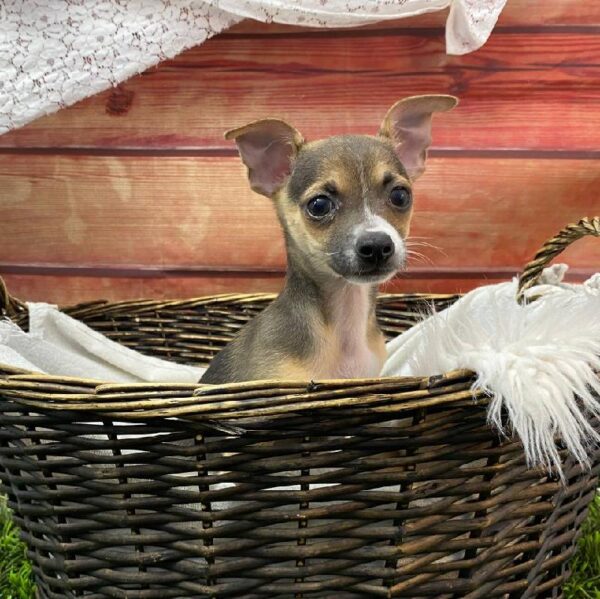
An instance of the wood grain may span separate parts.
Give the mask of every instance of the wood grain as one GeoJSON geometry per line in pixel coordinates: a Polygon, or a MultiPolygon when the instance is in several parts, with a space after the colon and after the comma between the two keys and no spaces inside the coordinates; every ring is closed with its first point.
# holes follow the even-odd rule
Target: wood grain
{"type": "MultiPolygon", "coordinates": [[[[6,274],[0,266],[0,274],[5,281],[11,294],[26,301],[42,301],[65,305],[102,299],[113,301],[148,298],[163,299],[183,299],[223,293],[279,292],[283,285],[283,275],[263,277],[255,273],[237,276],[191,276],[121,277],[99,276],[6,274]]],[[[450,277],[448,271],[437,271],[421,267],[409,267],[408,271],[381,287],[381,292],[396,293],[463,293],[485,284],[491,284],[509,280],[518,273],[518,269],[510,272],[476,272],[464,274],[455,270],[450,277]]],[[[581,282],[590,276],[594,269],[577,269],[567,278],[574,282],[581,282]]]]}
{"type": "MultiPolygon", "coordinates": [[[[285,262],[283,242],[270,201],[250,192],[240,160],[233,158],[175,158],[0,155],[0,204],[3,208],[0,231],[2,251],[0,262],[26,264],[58,263],[68,265],[149,265],[282,268],[285,262]]],[[[600,171],[593,160],[432,158],[428,170],[415,186],[416,209],[412,234],[440,249],[417,248],[426,255],[427,267],[522,267],[539,245],[569,222],[599,212],[600,171]]],[[[582,242],[574,247],[570,256],[573,266],[594,267],[600,263],[600,244],[582,242]]]]}
{"type": "MultiPolygon", "coordinates": [[[[161,299],[174,299],[199,297],[205,295],[234,292],[278,292],[282,287],[284,278],[262,278],[257,276],[221,278],[217,277],[205,278],[173,277],[139,278],[89,277],[65,276],[13,275],[0,273],[5,280],[11,294],[26,301],[41,301],[65,305],[102,299],[113,301],[148,298],[161,299]]],[[[464,279],[446,279],[442,278],[422,279],[402,278],[384,287],[382,291],[405,293],[458,293],[467,291],[486,282],[497,282],[501,279],[470,278],[464,279]]]]}
{"type": "Polygon", "coordinates": [[[434,146],[452,151],[489,149],[564,150],[598,151],[595,123],[600,122],[600,35],[576,32],[495,32],[482,50],[460,57],[445,55],[443,34],[433,31],[358,31],[349,29],[338,35],[296,36],[217,37],[118,87],[0,137],[0,148],[68,148],[112,150],[134,148],[150,151],[178,149],[233,152],[233,146],[221,137],[224,130],[265,116],[280,116],[295,124],[309,139],[343,132],[374,133],[386,109],[400,97],[417,93],[452,93],[462,98],[459,108],[435,121],[434,146]]]}
{"type": "Polygon", "coordinates": [[[213,294],[233,292],[277,292],[280,288],[284,279],[262,278],[253,276],[233,278],[204,278],[200,279],[171,277],[166,278],[160,277],[152,278],[52,276],[32,275],[16,275],[0,273],[12,295],[28,301],[42,301],[65,305],[102,299],[113,301],[147,298],[166,298],[171,299],[196,297],[213,294]]]}

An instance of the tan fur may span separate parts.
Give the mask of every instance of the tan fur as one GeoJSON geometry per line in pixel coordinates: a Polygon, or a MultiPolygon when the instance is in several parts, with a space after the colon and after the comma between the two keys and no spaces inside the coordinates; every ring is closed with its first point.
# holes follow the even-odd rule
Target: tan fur
{"type": "Polygon", "coordinates": [[[343,283],[341,288],[327,300],[326,312],[329,317],[328,322],[317,327],[320,342],[312,360],[307,361],[310,370],[322,378],[368,378],[377,376],[383,365],[386,356],[384,339],[373,315],[369,287],[343,283]]]}
{"type": "Polygon", "coordinates": [[[369,291],[366,286],[346,285],[343,290],[337,292],[335,297],[331,298],[328,308],[329,316],[328,323],[316,314],[311,314],[309,325],[318,341],[314,354],[304,360],[291,359],[284,357],[274,366],[278,377],[287,380],[358,378],[372,378],[377,376],[383,366],[386,356],[385,341],[373,314],[369,314],[370,300],[366,295],[369,291]],[[339,313],[348,311],[352,315],[348,318],[339,317],[339,313]],[[357,299],[356,295],[365,295],[363,299],[357,299]],[[352,314],[354,308],[356,313],[352,314]]]}
{"type": "Polygon", "coordinates": [[[272,377],[281,380],[293,381],[297,380],[302,381],[307,381],[314,377],[312,375],[311,364],[307,362],[303,362],[295,359],[287,358],[283,358],[276,364],[276,376],[272,377]]]}

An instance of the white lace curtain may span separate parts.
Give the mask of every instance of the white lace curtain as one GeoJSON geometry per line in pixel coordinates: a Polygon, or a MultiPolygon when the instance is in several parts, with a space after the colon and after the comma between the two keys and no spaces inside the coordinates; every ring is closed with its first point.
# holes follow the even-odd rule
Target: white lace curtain
{"type": "Polygon", "coordinates": [[[420,14],[450,7],[446,28],[446,45],[448,54],[464,54],[479,48],[489,37],[506,0],[0,0],[0,134],[116,85],[158,63],[202,42],[245,18],[252,18],[261,21],[324,27],[348,27],[420,14]]]}

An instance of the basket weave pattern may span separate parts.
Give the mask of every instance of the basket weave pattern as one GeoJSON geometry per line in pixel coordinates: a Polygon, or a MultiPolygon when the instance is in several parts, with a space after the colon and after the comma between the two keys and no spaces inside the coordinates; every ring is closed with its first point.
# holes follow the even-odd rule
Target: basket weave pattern
{"type": "MultiPolygon", "coordinates": [[[[589,472],[565,457],[566,486],[525,464],[520,443],[500,438],[486,423],[486,397],[471,389],[474,374],[463,370],[436,376],[324,382],[254,382],[220,386],[173,384],[111,384],[18,372],[0,367],[0,480],[30,550],[41,599],[78,597],[155,599],[192,597],[303,598],[398,597],[478,598],[559,597],[577,535],[600,474],[600,453],[589,472]]],[[[205,364],[249,318],[266,306],[272,295],[219,296],[182,302],[93,303],[64,310],[128,347],[171,360],[205,364]]],[[[455,300],[455,296],[381,296],[377,314],[386,333],[393,336],[413,325],[431,302],[441,309],[455,300]]],[[[0,288],[4,311],[25,326],[23,305],[0,288]]]]}

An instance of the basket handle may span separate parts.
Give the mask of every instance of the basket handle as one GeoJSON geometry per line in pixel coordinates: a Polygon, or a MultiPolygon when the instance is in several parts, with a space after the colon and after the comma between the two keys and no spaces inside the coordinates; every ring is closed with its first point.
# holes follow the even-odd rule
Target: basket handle
{"type": "Polygon", "coordinates": [[[517,300],[521,304],[525,301],[524,292],[531,287],[536,284],[543,270],[550,262],[573,242],[585,236],[589,236],[600,237],[600,217],[596,216],[591,218],[587,217],[582,219],[577,223],[573,223],[568,225],[555,236],[548,240],[525,267],[519,278],[517,296],[517,300]]]}
{"type": "Polygon", "coordinates": [[[26,307],[24,303],[18,299],[10,295],[4,281],[0,276],[0,316],[6,316],[12,319],[14,319],[22,313],[26,311],[26,307]]]}

